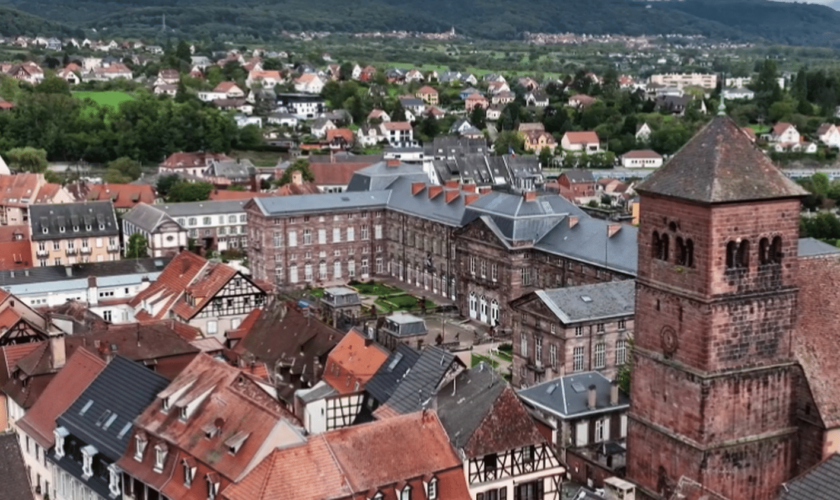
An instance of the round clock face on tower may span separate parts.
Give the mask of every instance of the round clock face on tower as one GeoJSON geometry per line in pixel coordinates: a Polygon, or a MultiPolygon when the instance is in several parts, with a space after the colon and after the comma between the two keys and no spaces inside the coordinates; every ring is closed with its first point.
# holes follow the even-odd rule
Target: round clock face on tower
{"type": "Polygon", "coordinates": [[[661,335],[661,342],[663,351],[666,355],[670,355],[674,354],[678,347],[678,340],[677,335],[674,329],[670,326],[666,326],[662,328],[660,335],[661,335]]]}

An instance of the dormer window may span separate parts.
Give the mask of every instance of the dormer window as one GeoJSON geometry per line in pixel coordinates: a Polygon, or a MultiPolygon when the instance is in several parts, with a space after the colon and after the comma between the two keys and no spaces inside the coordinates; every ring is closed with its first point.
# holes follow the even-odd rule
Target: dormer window
{"type": "Polygon", "coordinates": [[[73,230],[74,232],[78,232],[79,230],[79,226],[73,226],[73,230]]]}
{"type": "Polygon", "coordinates": [[[429,480],[428,486],[427,499],[430,500],[438,500],[438,479],[434,477],[429,480]]]}
{"type": "Polygon", "coordinates": [[[400,493],[400,500],[410,500],[410,493],[411,489],[410,486],[406,485],[402,490],[400,493]]]}
{"type": "Polygon", "coordinates": [[[60,233],[64,233],[65,232],[65,228],[64,226],[60,226],[59,229],[60,233]]]}
{"type": "Polygon", "coordinates": [[[196,467],[194,461],[191,459],[184,459],[183,464],[182,462],[183,467],[184,479],[184,485],[188,488],[190,488],[196,473],[196,467]]]}
{"type": "Polygon", "coordinates": [[[112,497],[117,497],[120,493],[120,470],[115,464],[111,464],[108,468],[109,476],[109,491],[112,497]]]}
{"type": "Polygon", "coordinates": [[[162,411],[164,412],[168,412],[170,408],[170,404],[169,399],[170,398],[166,397],[162,399],[162,411]]]}
{"type": "Polygon", "coordinates": [[[85,227],[86,231],[90,231],[92,230],[92,226],[90,225],[86,225],[85,227]]]}
{"type": "Polygon", "coordinates": [[[66,428],[62,427],[58,427],[54,430],[55,444],[55,454],[57,458],[61,458],[65,455],[64,448],[64,443],[65,439],[69,434],[66,428]]]}
{"type": "Polygon", "coordinates": [[[136,461],[142,462],[145,449],[147,442],[146,437],[142,434],[137,434],[135,437],[135,452],[134,457],[136,461]]]}
{"type": "Polygon", "coordinates": [[[214,474],[211,473],[206,475],[207,491],[207,500],[215,500],[218,493],[219,485],[218,477],[214,474]]]}
{"type": "Polygon", "coordinates": [[[103,230],[105,229],[105,225],[103,224],[99,224],[99,230],[103,230]]]}
{"type": "Polygon", "coordinates": [[[188,410],[186,406],[180,408],[179,413],[179,419],[182,421],[186,421],[188,417],[188,410]]]}
{"type": "Polygon", "coordinates": [[[46,227],[42,227],[42,233],[44,234],[48,234],[48,228],[46,227]]]}
{"type": "Polygon", "coordinates": [[[250,434],[240,431],[235,434],[227,440],[226,439],[225,444],[228,448],[229,453],[235,455],[241,448],[248,438],[250,434]]]}
{"type": "Polygon", "coordinates": [[[163,468],[168,452],[168,448],[165,443],[161,443],[155,446],[155,456],[154,471],[158,473],[162,472],[163,468]]]}
{"type": "Polygon", "coordinates": [[[98,452],[98,450],[93,445],[88,445],[82,448],[82,455],[83,461],[82,466],[84,479],[90,478],[93,474],[92,466],[93,462],[93,459],[98,452]]]}

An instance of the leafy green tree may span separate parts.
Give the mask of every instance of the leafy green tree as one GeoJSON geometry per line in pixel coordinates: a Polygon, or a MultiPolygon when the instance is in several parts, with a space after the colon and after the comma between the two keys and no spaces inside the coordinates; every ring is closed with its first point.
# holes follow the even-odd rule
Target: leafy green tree
{"type": "Polygon", "coordinates": [[[168,195],[173,185],[179,182],[180,178],[175,174],[168,175],[162,176],[158,179],[156,186],[156,190],[159,196],[164,198],[168,197],[168,195]]]}
{"type": "Polygon", "coordinates": [[[41,173],[47,169],[48,165],[46,151],[42,149],[38,149],[31,147],[25,147],[21,148],[15,148],[8,151],[7,156],[8,162],[11,169],[24,172],[41,173]]]}
{"type": "Polygon", "coordinates": [[[181,61],[187,62],[191,60],[191,53],[189,44],[185,40],[181,40],[178,44],[175,53],[176,57],[181,61]]]}
{"type": "Polygon", "coordinates": [[[213,184],[205,182],[189,182],[180,180],[172,185],[169,191],[167,198],[167,202],[183,202],[204,201],[209,199],[209,196],[213,189],[213,184]]]}
{"type": "Polygon", "coordinates": [[[344,62],[346,63],[341,64],[339,71],[339,79],[343,81],[351,80],[353,71],[354,65],[348,62],[344,62]]]}
{"type": "Polygon", "coordinates": [[[521,154],[524,150],[524,138],[518,132],[512,131],[504,131],[499,133],[494,143],[494,153],[497,155],[501,155],[508,154],[511,149],[517,154],[521,154]]]}
{"type": "Polygon", "coordinates": [[[304,182],[314,182],[315,178],[310,169],[308,161],[304,159],[298,159],[289,167],[284,170],[283,174],[277,183],[280,186],[288,184],[292,182],[292,173],[299,170],[302,174],[302,178],[304,182]]]}
{"type": "MultiPolygon", "coordinates": [[[[130,182],[139,179],[142,173],[142,165],[137,161],[127,157],[122,157],[108,163],[106,171],[106,177],[110,173],[123,178],[127,180],[122,182],[130,182]]],[[[116,181],[107,181],[110,182],[118,182],[116,181]]]]}
{"type": "Polygon", "coordinates": [[[486,111],[482,106],[477,106],[470,112],[469,119],[470,123],[479,130],[483,130],[486,126],[486,111]]]}
{"type": "Polygon", "coordinates": [[[145,237],[139,233],[134,233],[129,238],[126,251],[126,258],[135,259],[144,258],[148,256],[147,249],[148,243],[145,237]]]}
{"type": "Polygon", "coordinates": [[[257,125],[249,124],[241,129],[239,132],[239,137],[238,148],[247,150],[257,148],[265,143],[261,129],[257,125]]]}
{"type": "Polygon", "coordinates": [[[66,80],[53,76],[47,76],[43,81],[34,87],[34,92],[38,93],[53,94],[63,94],[69,96],[71,95],[69,84],[66,80]]]}
{"type": "Polygon", "coordinates": [[[550,167],[553,156],[549,148],[545,147],[539,153],[539,161],[543,169],[544,168],[548,168],[550,167]]]}

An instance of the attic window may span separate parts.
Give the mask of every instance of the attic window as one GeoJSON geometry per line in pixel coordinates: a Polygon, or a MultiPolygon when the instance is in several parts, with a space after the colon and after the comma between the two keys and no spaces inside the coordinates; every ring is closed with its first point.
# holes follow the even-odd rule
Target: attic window
{"type": "Polygon", "coordinates": [[[46,227],[42,227],[42,230],[43,234],[47,234],[48,232],[48,228],[46,227]]]}
{"type": "Polygon", "coordinates": [[[105,225],[103,224],[99,224],[99,230],[103,230],[105,229],[105,225]]]}
{"type": "Polygon", "coordinates": [[[162,399],[162,411],[167,412],[170,408],[170,404],[169,399],[170,398],[166,397],[162,399]]]}
{"type": "Polygon", "coordinates": [[[241,431],[233,435],[232,437],[225,441],[225,445],[228,447],[229,453],[235,455],[241,448],[250,435],[250,433],[246,433],[241,431]]]}
{"type": "Polygon", "coordinates": [[[65,228],[64,226],[60,226],[59,229],[60,233],[64,233],[65,232],[65,228]]]}
{"type": "Polygon", "coordinates": [[[428,484],[428,491],[427,496],[428,500],[437,500],[438,498],[437,478],[432,477],[428,484]]]}
{"type": "Polygon", "coordinates": [[[179,415],[179,419],[183,421],[186,421],[188,417],[188,411],[186,406],[180,408],[179,415]]]}
{"type": "Polygon", "coordinates": [[[163,443],[159,443],[155,448],[155,456],[154,471],[158,473],[162,472],[165,460],[168,453],[168,447],[163,443]]]}
{"type": "Polygon", "coordinates": [[[88,224],[88,225],[85,226],[86,230],[87,231],[91,231],[92,227],[92,226],[88,224]]]}
{"type": "Polygon", "coordinates": [[[406,485],[400,493],[400,500],[410,500],[410,493],[411,489],[410,486],[406,485]]]}
{"type": "Polygon", "coordinates": [[[142,462],[143,458],[143,454],[145,450],[147,443],[146,437],[142,434],[137,434],[135,437],[135,452],[134,457],[137,462],[142,462]]]}
{"type": "Polygon", "coordinates": [[[79,230],[79,226],[73,226],[73,230],[74,232],[78,232],[79,230]]]}

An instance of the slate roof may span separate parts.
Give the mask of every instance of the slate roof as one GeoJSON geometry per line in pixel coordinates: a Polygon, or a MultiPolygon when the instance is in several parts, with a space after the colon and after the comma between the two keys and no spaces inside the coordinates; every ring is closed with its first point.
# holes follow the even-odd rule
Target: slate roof
{"type": "Polygon", "coordinates": [[[17,423],[18,427],[24,431],[46,450],[52,448],[55,442],[53,431],[57,417],[65,411],[80,395],[105,367],[106,363],[101,359],[86,349],[79,349],[68,359],[66,364],[45,389],[35,403],[17,423]]]}
{"type": "Polygon", "coordinates": [[[639,184],[636,189],[639,193],[665,196],[703,203],[717,203],[797,197],[807,194],[805,190],[783,174],[763,152],[745,135],[731,118],[718,115],[702,129],[663,166],[639,184]]]}
{"type": "Polygon", "coordinates": [[[161,272],[166,265],[172,259],[168,257],[162,257],[75,264],[68,266],[52,266],[31,268],[23,271],[0,271],[0,287],[9,288],[19,285],[29,284],[40,287],[44,284],[53,282],[86,279],[90,277],[102,278],[107,277],[134,274],[151,274],[161,272]],[[71,273],[66,272],[68,267],[71,273]]]}
{"type": "Polygon", "coordinates": [[[415,364],[420,357],[421,353],[408,345],[400,343],[397,346],[396,350],[390,354],[388,358],[379,368],[376,373],[367,383],[365,387],[366,392],[378,402],[383,403],[387,401],[392,395],[406,374],[415,364]]]}
{"type": "Polygon", "coordinates": [[[798,241],[798,257],[811,257],[828,255],[833,254],[840,254],[840,248],[821,241],[814,238],[800,238],[798,241]]]}
{"type": "Polygon", "coordinates": [[[129,211],[123,216],[123,220],[131,223],[135,226],[151,233],[157,230],[160,225],[165,222],[171,222],[176,223],[174,219],[165,212],[152,205],[141,202],[129,211]]]}
{"type": "Polygon", "coordinates": [[[65,412],[57,420],[58,425],[66,427],[71,433],[86,443],[95,446],[99,452],[112,461],[118,460],[127,447],[133,422],[154,399],[157,394],[167,386],[168,380],[140,364],[118,355],[108,364],[65,412]],[[82,410],[92,400],[92,404],[83,413],[82,410]],[[114,415],[114,420],[108,425],[114,415]]]}
{"type": "Polygon", "coordinates": [[[265,215],[279,215],[314,212],[345,210],[356,210],[362,208],[374,209],[384,208],[391,193],[387,191],[367,192],[326,193],[314,195],[280,196],[253,199],[253,201],[265,215]]]}
{"type": "Polygon", "coordinates": [[[175,203],[157,206],[162,210],[174,218],[180,217],[243,213],[245,212],[244,205],[249,200],[235,200],[231,201],[207,201],[195,202],[175,203]]]}
{"type": "Polygon", "coordinates": [[[13,432],[0,433],[0,485],[0,500],[34,500],[34,496],[32,491],[17,434],[13,432]]]}
{"type": "Polygon", "coordinates": [[[783,485],[778,500],[834,500],[840,497],[840,454],[835,453],[805,473],[783,485]]]}
{"type": "Polygon", "coordinates": [[[624,280],[572,287],[539,290],[533,293],[565,324],[624,316],[630,316],[634,315],[635,295],[635,280],[624,280]]]}
{"type": "Polygon", "coordinates": [[[388,163],[383,161],[374,164],[355,172],[348,185],[347,191],[378,191],[388,189],[397,179],[407,177],[412,177],[415,182],[423,182],[428,180],[428,176],[423,171],[422,167],[403,163],[395,166],[388,166],[388,163]]]}
{"type": "Polygon", "coordinates": [[[35,241],[76,238],[89,238],[119,236],[119,229],[113,204],[109,201],[102,201],[54,204],[33,204],[29,206],[29,214],[32,231],[32,240],[35,241]]]}
{"type": "Polygon", "coordinates": [[[489,453],[499,453],[516,448],[545,443],[543,438],[525,407],[505,381],[489,367],[482,363],[457,375],[454,380],[442,388],[438,393],[435,401],[437,412],[453,447],[468,458],[481,457],[489,453]]]}
{"type": "Polygon", "coordinates": [[[608,222],[588,217],[580,217],[577,224],[570,228],[568,223],[559,223],[535,244],[533,248],[549,253],[574,259],[578,261],[588,263],[612,270],[632,275],[636,275],[638,256],[638,228],[628,225],[623,225],[614,235],[608,236],[608,222]]]}
{"type": "Polygon", "coordinates": [[[430,400],[437,392],[438,388],[453,362],[462,365],[454,354],[437,346],[428,345],[420,354],[418,359],[393,391],[392,396],[384,403],[389,409],[399,414],[406,414],[417,411],[428,406],[430,400]]]}
{"type": "Polygon", "coordinates": [[[563,419],[571,419],[579,417],[585,414],[608,412],[629,408],[630,401],[628,395],[619,389],[619,404],[614,406],[610,404],[611,381],[598,372],[577,373],[541,383],[518,392],[521,399],[528,404],[553,414],[563,419]],[[596,387],[596,409],[592,410],[588,409],[588,388],[593,385],[596,387]]]}
{"type": "Polygon", "coordinates": [[[223,177],[229,179],[246,179],[255,174],[257,170],[250,160],[246,159],[243,160],[239,159],[233,160],[229,158],[224,160],[215,160],[211,161],[204,174],[213,177],[223,177]]]}
{"type": "Polygon", "coordinates": [[[570,183],[594,183],[595,179],[592,173],[589,169],[569,169],[571,170],[564,171],[561,175],[565,177],[570,183]]]}

